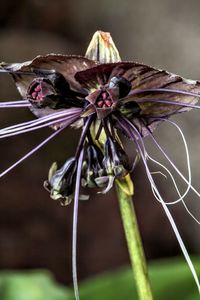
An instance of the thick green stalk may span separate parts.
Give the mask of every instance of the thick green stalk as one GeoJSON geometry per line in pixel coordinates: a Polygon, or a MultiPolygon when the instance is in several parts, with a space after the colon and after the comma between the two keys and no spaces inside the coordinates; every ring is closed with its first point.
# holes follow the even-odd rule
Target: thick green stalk
{"type": "MultiPolygon", "coordinates": [[[[122,179],[118,180],[116,184],[122,219],[126,237],[129,252],[132,266],[137,289],[138,290],[139,300],[153,300],[153,298],[151,290],[147,272],[147,267],[137,223],[135,212],[133,207],[131,195],[133,195],[133,185],[131,179],[129,175],[128,175],[122,179]]],[[[121,61],[119,53],[112,39],[112,38],[108,32],[97,31],[94,35],[89,45],[85,56],[89,59],[95,60],[101,63],[115,63],[121,61]]],[[[101,135],[96,143],[98,143],[99,148],[103,150],[106,139],[105,131],[102,131],[101,135]]],[[[92,136],[96,137],[96,135],[99,125],[98,126],[98,119],[91,127],[92,136]]]]}
{"type": "Polygon", "coordinates": [[[139,231],[136,217],[134,207],[132,201],[132,197],[128,195],[122,190],[118,184],[116,186],[119,203],[122,220],[126,238],[128,248],[134,277],[138,294],[140,300],[153,300],[153,297],[149,280],[148,275],[146,261],[144,253],[141,239],[139,231]]]}

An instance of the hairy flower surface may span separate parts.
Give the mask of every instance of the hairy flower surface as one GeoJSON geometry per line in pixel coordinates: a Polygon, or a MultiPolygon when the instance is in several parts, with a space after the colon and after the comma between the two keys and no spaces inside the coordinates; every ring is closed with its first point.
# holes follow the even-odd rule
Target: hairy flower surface
{"type": "MultiPolygon", "coordinates": [[[[153,132],[159,123],[166,121],[177,127],[177,125],[167,119],[174,114],[188,111],[192,108],[200,108],[196,104],[200,95],[200,82],[186,79],[174,74],[135,62],[122,62],[118,52],[109,34],[101,32],[97,32],[92,39],[85,56],[50,54],[43,56],[38,56],[31,61],[11,64],[1,63],[0,73],[7,72],[11,74],[21,95],[24,100],[9,102],[1,102],[0,107],[28,107],[38,119],[5,128],[0,130],[0,139],[49,126],[54,130],[53,134],[0,175],[4,175],[45,144],[60,132],[70,126],[74,128],[83,128],[75,155],[67,160],[61,167],[54,163],[50,169],[48,179],[44,184],[54,201],[59,199],[64,206],[75,199],[75,211],[74,224],[76,228],[78,199],[87,198],[87,195],[79,195],[80,184],[83,187],[96,188],[102,193],[109,191],[115,180],[128,195],[133,194],[133,187],[129,176],[140,156],[143,162],[153,193],[164,209],[169,219],[198,286],[199,282],[193,266],[168,208],[156,186],[151,172],[148,165],[148,161],[152,161],[161,167],[171,178],[177,190],[178,198],[175,202],[181,201],[187,210],[186,203],[182,200],[190,188],[199,196],[198,192],[191,186],[190,171],[186,179],[154,138],[153,132]],[[168,169],[149,155],[145,147],[144,138],[149,136],[175,170],[187,184],[187,190],[182,196],[172,175],[168,169]],[[133,142],[138,154],[134,157],[128,157],[126,149],[122,144],[119,135],[123,134],[133,142]]],[[[185,147],[187,155],[187,146],[183,137],[185,147]]]]}

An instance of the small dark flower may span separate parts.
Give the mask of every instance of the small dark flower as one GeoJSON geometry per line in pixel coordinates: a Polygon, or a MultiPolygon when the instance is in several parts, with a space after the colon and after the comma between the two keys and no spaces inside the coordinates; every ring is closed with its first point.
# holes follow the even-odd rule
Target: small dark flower
{"type": "Polygon", "coordinates": [[[55,200],[59,199],[63,205],[69,204],[73,198],[74,194],[75,181],[77,164],[75,157],[67,160],[63,166],[59,169],[58,168],[57,163],[53,163],[49,171],[48,181],[45,181],[44,185],[46,189],[50,191],[51,198],[55,200]]]}
{"type": "MultiPolygon", "coordinates": [[[[50,191],[50,196],[55,200],[60,199],[62,204],[68,204],[73,198],[75,203],[74,224],[74,237],[76,233],[77,212],[80,184],[84,187],[95,188],[104,193],[111,188],[115,180],[126,193],[130,195],[134,192],[129,173],[134,167],[135,163],[131,166],[126,151],[119,138],[120,132],[133,141],[137,149],[136,162],[139,155],[143,162],[153,193],[164,209],[173,229],[199,288],[199,284],[197,276],[167,205],[171,204],[164,201],[155,183],[152,173],[149,168],[148,161],[152,161],[164,170],[171,177],[178,194],[178,198],[175,202],[181,202],[189,211],[183,199],[190,188],[200,197],[200,194],[192,187],[188,155],[187,159],[189,174],[189,179],[185,178],[153,136],[153,132],[158,124],[164,121],[174,125],[182,133],[177,125],[167,119],[174,114],[188,111],[192,108],[200,108],[196,103],[200,95],[200,82],[186,79],[174,74],[135,62],[122,62],[118,52],[109,34],[101,32],[97,32],[92,39],[85,56],[49,54],[45,56],[38,56],[30,62],[10,64],[1,63],[0,72],[7,72],[11,74],[24,101],[0,102],[0,107],[29,107],[38,119],[1,129],[0,139],[49,126],[56,131],[53,134],[13,165],[3,172],[0,176],[4,175],[45,144],[68,126],[78,128],[82,127],[82,132],[75,156],[67,160],[61,169],[55,164],[51,167],[48,179],[45,183],[45,187],[50,191]],[[149,155],[145,147],[144,138],[148,135],[154,143],[175,170],[187,184],[186,192],[181,196],[173,176],[167,168],[149,155]]],[[[74,260],[74,281],[76,286],[76,269],[74,260]]],[[[187,155],[187,146],[183,135],[182,135],[187,155]]],[[[75,249],[75,236],[74,238],[73,249],[75,249]]],[[[198,223],[200,222],[189,212],[198,223]]]]}
{"type": "Polygon", "coordinates": [[[85,158],[83,162],[82,171],[82,178],[81,182],[83,187],[87,187],[91,188],[96,187],[101,187],[101,183],[99,185],[97,179],[102,176],[103,176],[105,172],[103,166],[103,155],[100,149],[94,144],[90,144],[86,146],[85,154],[85,158]]]}
{"type": "Polygon", "coordinates": [[[129,172],[130,171],[128,157],[124,150],[123,149],[118,142],[110,137],[108,137],[105,143],[104,153],[104,157],[103,161],[105,169],[107,174],[113,176],[117,178],[125,177],[129,172]]]}

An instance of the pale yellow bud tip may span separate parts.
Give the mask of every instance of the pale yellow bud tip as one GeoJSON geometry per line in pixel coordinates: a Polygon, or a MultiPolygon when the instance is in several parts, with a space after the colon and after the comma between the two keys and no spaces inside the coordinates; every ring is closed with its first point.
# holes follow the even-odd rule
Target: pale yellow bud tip
{"type": "Polygon", "coordinates": [[[89,59],[98,61],[101,63],[113,63],[121,61],[121,59],[118,51],[109,32],[97,31],[96,31],[92,38],[92,39],[88,47],[86,52],[85,57],[89,58],[89,59]]]}

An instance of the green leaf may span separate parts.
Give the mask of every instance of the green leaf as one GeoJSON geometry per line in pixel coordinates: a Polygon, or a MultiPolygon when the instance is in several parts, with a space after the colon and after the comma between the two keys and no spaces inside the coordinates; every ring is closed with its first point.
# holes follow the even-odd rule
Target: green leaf
{"type": "MultiPolygon", "coordinates": [[[[149,270],[150,279],[152,283],[153,293],[156,300],[195,300],[199,299],[199,293],[186,263],[183,259],[175,258],[176,259],[158,261],[151,264],[149,270]]],[[[96,300],[138,300],[137,295],[133,280],[132,271],[130,268],[121,268],[123,269],[111,273],[107,273],[92,279],[86,281],[81,284],[80,293],[81,300],[95,299],[96,300]]],[[[199,274],[200,274],[200,260],[193,260],[199,274]]]]}
{"type": "Polygon", "coordinates": [[[55,283],[50,272],[44,271],[37,271],[21,272],[13,271],[15,272],[9,271],[2,271],[0,274],[0,299],[5,300],[45,300],[43,299],[50,300],[69,300],[73,299],[73,291],[63,287],[55,283]]]}
{"type": "MultiPolygon", "coordinates": [[[[50,272],[41,270],[39,270],[25,272],[21,271],[0,271],[0,300],[74,300],[74,294],[72,289],[66,288],[55,282],[50,272]]],[[[174,258],[173,259],[159,260],[150,264],[149,268],[150,278],[152,285],[155,300],[198,300],[199,296],[198,291],[188,267],[184,259],[174,258]]],[[[138,300],[133,280],[132,271],[129,267],[125,267],[112,272],[108,272],[79,283],[80,295],[81,300],[134,300],[138,300]]],[[[200,275],[200,259],[196,257],[193,261],[199,275],[200,275]]]]}

